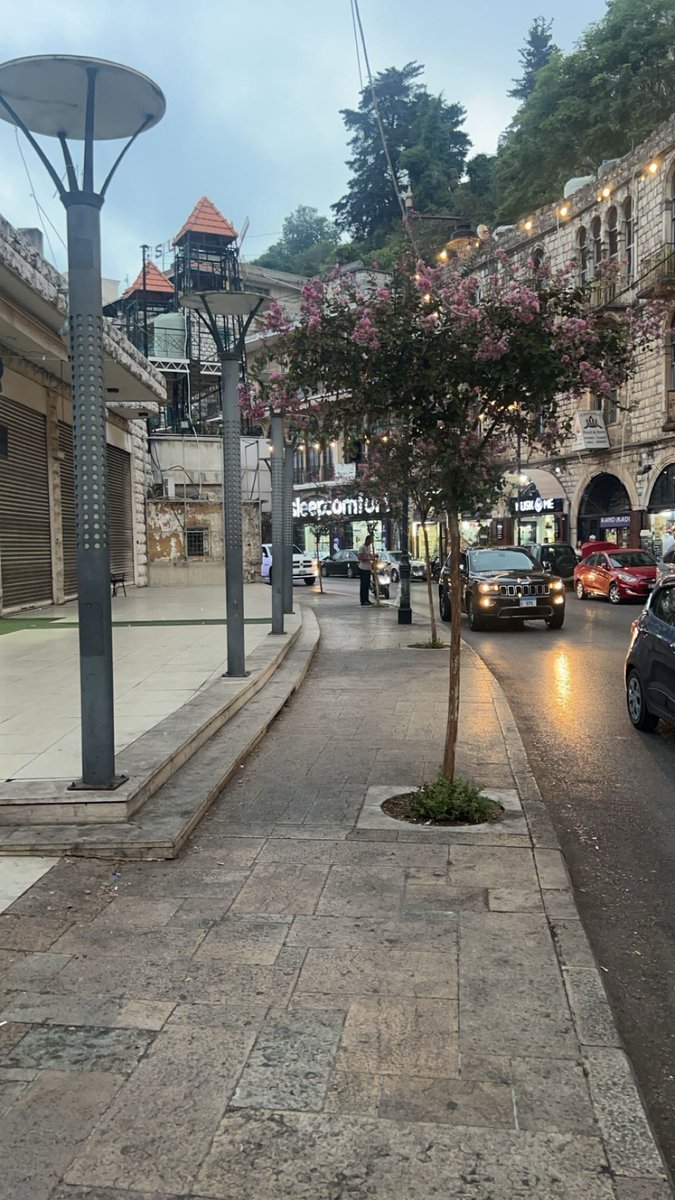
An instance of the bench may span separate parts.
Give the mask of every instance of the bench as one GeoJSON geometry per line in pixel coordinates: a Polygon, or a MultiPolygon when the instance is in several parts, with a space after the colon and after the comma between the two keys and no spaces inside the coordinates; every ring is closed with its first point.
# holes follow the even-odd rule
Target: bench
{"type": "Polygon", "coordinates": [[[110,581],[112,589],[112,597],[117,597],[117,590],[118,586],[122,587],[124,596],[126,597],[125,574],[123,571],[118,573],[111,573],[110,577],[110,581]]]}

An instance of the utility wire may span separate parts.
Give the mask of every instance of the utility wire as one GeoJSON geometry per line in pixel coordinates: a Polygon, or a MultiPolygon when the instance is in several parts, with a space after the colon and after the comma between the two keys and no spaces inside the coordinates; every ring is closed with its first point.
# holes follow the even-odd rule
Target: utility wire
{"type": "Polygon", "coordinates": [[[350,4],[354,37],[360,89],[361,94],[364,88],[360,52],[358,38],[357,23],[356,19],[355,4],[354,0],[350,0],[350,4]]]}
{"type": "MultiPolygon", "coordinates": [[[[35,203],[39,221],[46,239],[52,259],[55,260],[55,256],[52,244],[43,219],[43,210],[37,199],[34,187],[28,166],[24,155],[19,136],[19,129],[15,126],[15,135],[19,153],[25,169],[29,184],[31,197],[35,203]]],[[[51,221],[50,222],[51,226],[61,239],[65,247],[65,243],[51,221]]]]}
{"type": "Polygon", "coordinates": [[[368,56],[368,50],[359,8],[359,0],[351,0],[352,10],[358,24],[363,52],[363,57],[366,67],[377,127],[379,131],[390,177],[398,205],[401,211],[401,221],[415,253],[419,259],[419,251],[408,218],[391,157],[378,102],[372,73],[368,56]]]}

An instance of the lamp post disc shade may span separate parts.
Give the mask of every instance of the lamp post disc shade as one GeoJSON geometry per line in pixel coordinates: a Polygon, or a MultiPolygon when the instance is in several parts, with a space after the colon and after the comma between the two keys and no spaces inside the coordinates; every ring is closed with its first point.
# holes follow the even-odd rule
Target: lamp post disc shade
{"type": "MultiPolygon", "coordinates": [[[[93,135],[95,140],[116,140],[130,137],[142,127],[149,128],[161,120],[166,108],[166,101],[160,88],[144,75],[130,68],[104,60],[79,56],[50,55],[20,58],[0,64],[0,93],[31,133],[84,141],[87,90],[90,73],[95,72],[95,94],[93,135]]],[[[1,104],[0,117],[12,124],[17,123],[1,104]]]]}
{"type": "Polygon", "coordinates": [[[255,292],[237,291],[213,290],[211,291],[187,293],[180,297],[180,305],[185,308],[199,311],[208,309],[215,316],[246,317],[255,311],[262,313],[270,304],[270,299],[255,292]]]}

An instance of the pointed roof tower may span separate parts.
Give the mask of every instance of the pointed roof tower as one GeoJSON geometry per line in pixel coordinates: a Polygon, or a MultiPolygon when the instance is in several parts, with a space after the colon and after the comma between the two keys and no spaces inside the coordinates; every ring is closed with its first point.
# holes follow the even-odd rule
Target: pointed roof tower
{"type": "Polygon", "coordinates": [[[174,292],[174,287],[168,278],[151,260],[145,263],[145,289],[143,267],[133,284],[123,293],[122,299],[128,298],[136,293],[157,294],[172,296],[174,292]]]}
{"type": "Polygon", "coordinates": [[[178,244],[190,234],[193,238],[202,236],[210,240],[214,238],[222,239],[229,243],[236,239],[237,233],[232,225],[206,196],[202,196],[194,208],[174,240],[174,244],[178,244]]]}

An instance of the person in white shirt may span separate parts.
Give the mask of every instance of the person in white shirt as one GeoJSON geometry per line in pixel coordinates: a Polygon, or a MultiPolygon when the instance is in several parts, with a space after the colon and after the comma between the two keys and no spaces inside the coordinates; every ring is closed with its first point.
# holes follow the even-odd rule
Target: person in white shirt
{"type": "Polygon", "coordinates": [[[675,545],[675,536],[673,536],[673,527],[668,527],[663,535],[662,544],[662,551],[663,555],[667,554],[675,545]]]}
{"type": "Polygon", "coordinates": [[[359,547],[357,555],[358,560],[360,583],[360,602],[362,606],[366,606],[370,605],[369,594],[371,575],[374,559],[373,536],[370,534],[365,537],[364,543],[359,547]]]}

